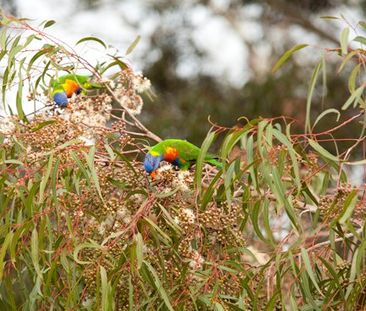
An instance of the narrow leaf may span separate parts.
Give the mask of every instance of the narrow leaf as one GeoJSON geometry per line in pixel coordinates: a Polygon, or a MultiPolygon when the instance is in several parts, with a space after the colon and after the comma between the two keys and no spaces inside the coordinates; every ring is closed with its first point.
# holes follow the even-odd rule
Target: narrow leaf
{"type": "Polygon", "coordinates": [[[352,40],[360,43],[364,45],[366,45],[366,38],[362,36],[358,36],[356,37],[352,40]]]}
{"type": "Polygon", "coordinates": [[[296,45],[289,50],[284,53],[272,68],[272,73],[275,73],[286,61],[289,57],[297,51],[298,51],[308,46],[307,44],[298,44],[300,45],[296,45]]]}
{"type": "Polygon", "coordinates": [[[309,143],[314,150],[315,150],[321,155],[326,158],[335,162],[339,162],[339,158],[333,155],[320,145],[315,141],[310,139],[309,138],[309,143]]]}
{"type": "Polygon", "coordinates": [[[301,253],[305,266],[307,272],[309,276],[315,287],[322,296],[322,293],[317,283],[316,278],[313,271],[311,266],[310,259],[307,252],[305,248],[301,248],[301,253]]]}
{"type": "Polygon", "coordinates": [[[51,26],[57,22],[53,20],[49,20],[45,23],[44,28],[47,28],[51,26]]]}
{"type": "Polygon", "coordinates": [[[349,32],[349,28],[347,27],[343,29],[340,35],[340,42],[342,55],[346,55],[348,52],[348,46],[349,32]]]}
{"type": "Polygon", "coordinates": [[[76,44],[77,45],[83,42],[92,41],[94,41],[100,44],[105,48],[107,48],[107,46],[101,39],[91,36],[87,37],[85,37],[79,40],[76,44]]]}
{"type": "Polygon", "coordinates": [[[135,48],[138,44],[141,38],[141,37],[139,34],[135,39],[130,45],[127,49],[125,53],[125,55],[127,55],[131,53],[135,48]]]}
{"type": "Polygon", "coordinates": [[[315,128],[316,124],[326,115],[332,113],[336,114],[337,116],[336,122],[337,121],[338,123],[340,116],[340,112],[337,110],[333,108],[330,108],[324,111],[318,116],[313,125],[313,128],[315,128]]]}

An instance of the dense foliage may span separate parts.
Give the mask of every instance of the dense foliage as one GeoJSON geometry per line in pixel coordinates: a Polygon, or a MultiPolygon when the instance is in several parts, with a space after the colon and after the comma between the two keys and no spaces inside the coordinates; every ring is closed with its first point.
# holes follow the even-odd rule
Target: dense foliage
{"type": "MultiPolygon", "coordinates": [[[[141,160],[148,145],[161,139],[149,130],[136,118],[142,108],[142,93],[150,95],[148,80],[137,74],[117,56],[94,67],[66,46],[22,20],[3,17],[2,24],[6,26],[0,35],[1,57],[7,65],[3,78],[3,102],[8,91],[17,82],[17,116],[1,118],[0,181],[0,310],[7,310],[337,310],[353,310],[362,308],[366,302],[365,240],[364,223],[366,212],[365,188],[351,186],[348,182],[347,169],[354,151],[364,140],[364,102],[362,97],[365,85],[358,81],[364,72],[364,49],[348,50],[348,30],[343,30],[341,37],[342,68],[347,64],[353,68],[349,84],[351,94],[344,106],[345,110],[355,107],[352,116],[324,132],[315,133],[310,113],[312,95],[325,60],[316,67],[310,82],[306,134],[292,134],[293,120],[286,117],[248,120],[238,127],[226,128],[214,125],[202,143],[200,155],[195,166],[189,171],[178,171],[166,163],[159,170],[157,178],[153,179],[143,171],[141,160]],[[71,109],[56,110],[49,98],[51,81],[61,72],[73,72],[80,69],[88,70],[103,88],[94,93],[71,98],[71,109]],[[332,141],[333,132],[352,122],[362,122],[361,134],[346,151],[334,155],[321,146],[322,141],[332,141]],[[220,170],[204,163],[203,159],[216,138],[221,139],[218,157],[224,167],[220,170]],[[30,100],[47,104],[34,115],[26,115],[23,108],[27,82],[30,100]],[[45,43],[33,53],[26,50],[34,40],[45,43]],[[112,68],[116,70],[107,77],[106,72],[112,68]]],[[[78,41],[106,45],[100,39],[89,37],[78,41]]],[[[321,122],[324,115],[341,113],[332,108],[318,117],[315,123],[321,122]]],[[[276,64],[277,69],[297,49],[293,49],[276,64]]],[[[54,21],[48,21],[41,26],[50,27],[54,21]]],[[[132,52],[135,41],[127,51],[132,52]]]]}

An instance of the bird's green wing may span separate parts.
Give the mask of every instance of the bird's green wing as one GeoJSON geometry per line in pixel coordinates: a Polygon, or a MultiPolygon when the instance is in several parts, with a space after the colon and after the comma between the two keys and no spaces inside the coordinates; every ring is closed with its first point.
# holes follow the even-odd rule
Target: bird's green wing
{"type": "Polygon", "coordinates": [[[189,142],[185,140],[173,139],[169,140],[167,140],[170,146],[176,148],[179,154],[179,157],[187,161],[191,161],[196,160],[199,154],[200,150],[200,148],[189,142]]]}
{"type": "MultiPolygon", "coordinates": [[[[157,144],[150,149],[150,153],[159,155],[163,155],[165,150],[170,147],[171,148],[175,148],[178,152],[179,158],[187,162],[187,165],[197,160],[198,156],[200,152],[200,148],[189,142],[185,140],[175,139],[167,139],[157,144]]],[[[217,160],[215,156],[211,154],[207,154],[205,158],[205,162],[209,163],[218,167],[219,169],[223,165],[217,160]]]]}
{"type": "Polygon", "coordinates": [[[185,160],[188,161],[195,160],[197,157],[199,152],[199,148],[196,146],[184,140],[176,139],[166,139],[155,145],[150,149],[150,153],[164,154],[165,150],[170,147],[171,148],[175,148],[178,152],[180,158],[185,160]]]}
{"type": "Polygon", "coordinates": [[[52,85],[55,86],[58,84],[60,85],[64,84],[66,80],[70,80],[78,82],[81,86],[82,85],[89,82],[91,78],[91,76],[85,75],[71,74],[67,74],[59,77],[55,80],[54,81],[52,85]]]}
{"type": "Polygon", "coordinates": [[[72,74],[67,74],[59,77],[55,80],[54,80],[52,84],[53,94],[57,88],[59,92],[66,80],[72,80],[78,82],[78,83],[82,88],[86,90],[97,89],[101,88],[104,86],[102,84],[91,82],[91,76],[86,75],[72,74]]]}

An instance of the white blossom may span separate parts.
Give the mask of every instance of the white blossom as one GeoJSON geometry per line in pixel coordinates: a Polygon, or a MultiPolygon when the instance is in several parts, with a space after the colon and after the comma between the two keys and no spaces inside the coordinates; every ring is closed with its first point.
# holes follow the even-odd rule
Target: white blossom
{"type": "Polygon", "coordinates": [[[126,109],[129,112],[134,115],[137,115],[141,113],[143,105],[143,101],[141,97],[137,95],[133,96],[122,95],[117,97],[122,107],[126,109]]]}
{"type": "Polygon", "coordinates": [[[188,208],[184,208],[183,210],[182,208],[182,213],[184,213],[187,219],[187,222],[192,224],[193,223],[194,223],[196,218],[194,213],[192,209],[188,208]]]}
{"type": "Polygon", "coordinates": [[[204,258],[198,251],[194,250],[192,250],[192,254],[191,259],[189,263],[189,265],[193,270],[197,270],[202,268],[204,262],[205,262],[204,258]]]}
{"type": "Polygon", "coordinates": [[[183,192],[188,192],[190,191],[189,184],[193,182],[193,178],[190,172],[188,171],[178,171],[177,176],[172,182],[174,187],[178,188],[183,192]]]}
{"type": "Polygon", "coordinates": [[[150,80],[145,77],[144,77],[141,75],[135,75],[132,79],[132,83],[134,88],[137,93],[142,93],[150,89],[151,85],[151,84],[150,80]]]}
{"type": "Polygon", "coordinates": [[[95,138],[92,137],[80,136],[79,135],[78,139],[83,142],[84,142],[84,145],[87,146],[91,146],[95,145],[95,138]]]}
{"type": "Polygon", "coordinates": [[[5,116],[7,117],[0,118],[0,133],[4,134],[5,135],[10,135],[15,132],[16,126],[13,117],[9,116],[5,116]]]}

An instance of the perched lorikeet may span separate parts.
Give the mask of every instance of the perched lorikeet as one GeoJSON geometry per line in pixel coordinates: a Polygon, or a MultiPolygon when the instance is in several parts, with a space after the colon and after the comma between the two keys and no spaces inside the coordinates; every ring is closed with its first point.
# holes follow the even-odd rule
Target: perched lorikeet
{"type": "Polygon", "coordinates": [[[53,98],[56,104],[61,107],[67,107],[68,103],[68,99],[74,94],[79,94],[83,91],[97,88],[101,88],[101,85],[91,82],[91,77],[86,75],[67,74],[59,77],[58,79],[53,82],[52,87],[52,92],[53,98]]]}
{"type": "MultiPolygon", "coordinates": [[[[172,164],[180,169],[185,170],[189,168],[197,159],[200,151],[200,148],[185,140],[175,139],[166,139],[152,147],[148,152],[145,157],[144,164],[144,168],[147,173],[151,174],[155,174],[155,172],[158,168],[161,161],[166,161],[172,164]]],[[[205,160],[205,162],[212,164],[218,167],[222,167],[222,164],[218,161],[217,161],[213,155],[207,154],[205,160]]]]}

